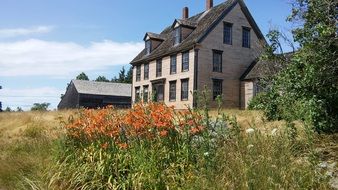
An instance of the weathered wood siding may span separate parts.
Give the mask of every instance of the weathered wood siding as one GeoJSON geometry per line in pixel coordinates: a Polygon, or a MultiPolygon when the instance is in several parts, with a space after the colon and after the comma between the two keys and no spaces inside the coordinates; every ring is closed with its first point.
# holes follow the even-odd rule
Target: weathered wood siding
{"type": "MultiPolygon", "coordinates": [[[[203,41],[199,50],[198,65],[198,90],[203,90],[205,85],[210,91],[212,94],[212,79],[223,79],[223,93],[224,107],[233,108],[239,108],[241,99],[240,78],[241,76],[249,66],[255,58],[259,56],[262,49],[261,43],[253,29],[251,29],[251,48],[246,48],[242,47],[242,27],[252,28],[242,11],[240,6],[237,4],[213,30],[209,34],[203,41]],[[222,73],[213,72],[213,49],[223,51],[222,73]],[[224,26],[223,22],[233,23],[232,32],[232,45],[223,44],[223,32],[224,26]]],[[[213,108],[217,105],[216,102],[211,100],[210,104],[213,108]]]]}
{"type": "Polygon", "coordinates": [[[78,108],[79,106],[79,96],[77,91],[73,83],[72,83],[68,85],[66,92],[63,97],[58,106],[58,109],[71,109],[78,108]]]}
{"type": "Polygon", "coordinates": [[[184,109],[188,106],[193,107],[193,97],[191,93],[189,93],[188,101],[181,101],[181,79],[189,79],[189,91],[193,91],[194,77],[194,50],[191,49],[189,52],[189,71],[185,72],[182,72],[182,53],[177,53],[177,73],[170,75],[170,56],[162,57],[162,77],[156,77],[156,60],[151,61],[149,64],[149,79],[144,81],[144,64],[141,65],[141,80],[136,82],[136,67],[133,68],[133,76],[132,97],[132,101],[135,102],[135,87],[140,87],[141,93],[142,95],[143,91],[143,86],[148,85],[149,87],[149,98],[153,97],[151,93],[152,85],[151,80],[153,80],[165,78],[164,99],[164,103],[170,106],[175,106],[176,109],[184,109]],[[174,102],[169,101],[169,82],[176,80],[176,101],[174,102]]]}

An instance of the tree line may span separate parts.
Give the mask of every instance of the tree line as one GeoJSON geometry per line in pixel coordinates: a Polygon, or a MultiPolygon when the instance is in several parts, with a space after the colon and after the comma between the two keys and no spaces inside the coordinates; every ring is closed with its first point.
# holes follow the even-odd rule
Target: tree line
{"type": "MultiPolygon", "coordinates": [[[[132,82],[132,68],[131,66],[127,72],[126,71],[124,67],[123,66],[119,73],[118,77],[115,76],[115,77],[110,80],[108,79],[104,76],[99,76],[93,81],[100,82],[105,82],[122,83],[127,83],[131,84],[132,82]]],[[[76,77],[77,80],[85,80],[89,81],[90,80],[88,76],[83,72],[76,77]]]]}

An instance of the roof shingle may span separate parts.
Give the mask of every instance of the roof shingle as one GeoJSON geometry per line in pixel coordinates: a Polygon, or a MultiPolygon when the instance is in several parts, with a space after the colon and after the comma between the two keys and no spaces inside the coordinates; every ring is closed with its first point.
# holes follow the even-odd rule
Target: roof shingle
{"type": "Polygon", "coordinates": [[[132,97],[131,96],[131,84],[118,83],[102,82],[89,81],[81,80],[72,80],[71,82],[73,83],[75,87],[79,94],[103,95],[114,96],[132,97]]]}
{"type": "Polygon", "coordinates": [[[147,55],[144,48],[131,62],[131,64],[136,64],[144,62],[148,62],[158,58],[164,56],[176,53],[182,51],[188,50],[194,47],[195,44],[199,42],[201,38],[203,38],[206,33],[217,23],[219,18],[222,17],[225,12],[235,6],[238,2],[238,0],[227,0],[227,1],[216,6],[208,10],[193,16],[185,20],[179,19],[175,20],[183,25],[187,25],[189,26],[196,27],[192,33],[178,45],[173,46],[173,39],[172,37],[173,27],[169,26],[163,30],[160,34],[161,37],[165,39],[151,54],[147,55]]]}

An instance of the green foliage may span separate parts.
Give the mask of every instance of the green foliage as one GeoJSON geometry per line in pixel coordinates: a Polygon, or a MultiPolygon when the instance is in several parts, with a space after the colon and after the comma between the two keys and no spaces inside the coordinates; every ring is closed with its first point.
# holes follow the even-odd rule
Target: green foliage
{"type": "Polygon", "coordinates": [[[4,111],[5,112],[12,112],[13,111],[10,107],[6,107],[4,111]]]}
{"type": "Polygon", "coordinates": [[[132,82],[132,68],[131,66],[126,74],[126,71],[124,67],[123,66],[119,73],[119,77],[117,79],[116,76],[113,80],[112,78],[112,82],[124,83],[128,83],[131,84],[132,82]]]}
{"type": "Polygon", "coordinates": [[[76,80],[87,80],[88,82],[89,78],[84,72],[80,73],[76,78],[76,80]]]}
{"type": "Polygon", "coordinates": [[[50,105],[50,103],[34,103],[31,109],[31,111],[47,111],[47,110],[50,105]]]}
{"type": "Polygon", "coordinates": [[[268,119],[284,119],[290,121],[297,120],[301,120],[312,126],[318,132],[331,132],[338,131],[338,93],[337,32],[336,18],[337,16],[337,3],[333,0],[296,0],[293,4],[293,11],[288,20],[294,22],[303,22],[301,26],[293,30],[294,40],[300,45],[300,49],[296,52],[288,59],[282,59],[284,55],[278,54],[274,54],[281,46],[278,39],[282,38],[281,33],[275,30],[271,31],[268,36],[271,43],[263,57],[266,59],[274,61],[278,60],[285,63],[285,68],[272,79],[271,88],[263,97],[258,97],[253,100],[252,108],[259,108],[264,110],[268,119]]]}
{"type": "Polygon", "coordinates": [[[97,77],[95,81],[98,82],[111,82],[104,76],[101,76],[97,77]]]}

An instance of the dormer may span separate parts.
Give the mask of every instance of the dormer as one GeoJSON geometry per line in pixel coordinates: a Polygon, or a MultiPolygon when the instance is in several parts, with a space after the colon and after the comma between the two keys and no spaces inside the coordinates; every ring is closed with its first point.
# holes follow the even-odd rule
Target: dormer
{"type": "Polygon", "coordinates": [[[172,24],[173,32],[173,45],[177,45],[179,44],[191,34],[196,27],[197,24],[188,20],[189,18],[189,11],[188,7],[184,7],[183,10],[182,19],[175,19],[174,23],[172,24]]]}
{"type": "Polygon", "coordinates": [[[146,55],[148,55],[160,45],[165,39],[163,38],[158,34],[153,33],[149,32],[147,32],[143,40],[145,41],[145,45],[146,55]]]}

